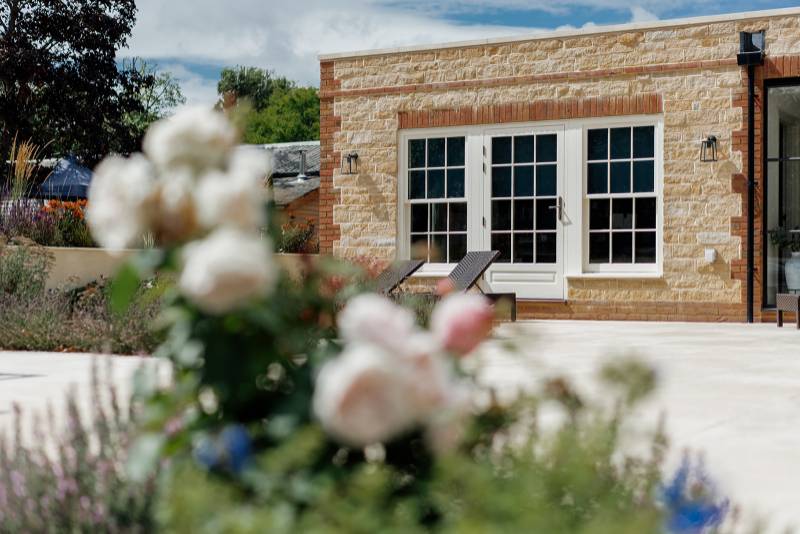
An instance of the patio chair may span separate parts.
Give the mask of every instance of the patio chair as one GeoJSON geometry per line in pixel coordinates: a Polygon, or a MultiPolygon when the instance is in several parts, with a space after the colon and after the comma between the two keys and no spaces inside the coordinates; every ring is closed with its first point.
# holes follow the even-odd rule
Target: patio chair
{"type": "Polygon", "coordinates": [[[516,322],[516,293],[492,293],[482,278],[485,272],[500,255],[500,251],[473,251],[466,254],[448,276],[453,285],[455,291],[466,292],[475,286],[486,297],[495,304],[501,301],[507,301],[510,305],[511,322],[516,322]]]}
{"type": "Polygon", "coordinates": [[[423,265],[425,261],[419,260],[404,261],[394,262],[378,275],[375,282],[377,292],[388,296],[423,265]]]}

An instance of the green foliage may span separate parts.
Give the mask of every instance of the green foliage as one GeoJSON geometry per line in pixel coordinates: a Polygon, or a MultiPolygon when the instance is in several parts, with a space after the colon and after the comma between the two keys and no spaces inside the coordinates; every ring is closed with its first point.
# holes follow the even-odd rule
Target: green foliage
{"type": "Polygon", "coordinates": [[[282,226],[280,236],[276,246],[276,250],[281,253],[318,253],[318,242],[316,238],[316,230],[312,220],[304,224],[289,223],[282,226]]]}
{"type": "Polygon", "coordinates": [[[0,531],[8,533],[114,532],[145,533],[153,531],[154,476],[141,483],[131,482],[124,470],[130,443],[130,428],[134,421],[135,412],[120,407],[115,389],[100,388],[95,368],[91,389],[92,413],[88,419],[81,415],[74,394],[68,397],[63,418],[67,425],[59,424],[51,411],[47,420],[34,419],[32,436],[22,431],[23,425],[29,426],[32,420],[16,410],[13,436],[0,436],[0,531]]]}
{"type": "Polygon", "coordinates": [[[299,427],[283,442],[265,450],[238,482],[208,473],[192,462],[180,462],[160,497],[158,518],[163,529],[172,532],[306,532],[310,533],[431,532],[453,533],[488,532],[526,532],[548,534],[603,534],[660,532],[664,514],[652,499],[660,479],[659,466],[663,450],[661,434],[654,439],[651,459],[618,458],[622,418],[589,409],[551,435],[539,434],[527,425],[536,420],[537,408],[535,399],[523,399],[509,408],[493,407],[493,411],[475,420],[470,436],[461,449],[435,461],[424,452],[419,436],[409,436],[403,443],[386,446],[385,459],[365,461],[362,452],[332,446],[317,426],[299,427]],[[410,456],[395,454],[409,444],[417,451],[410,456]]]}
{"type": "Polygon", "coordinates": [[[255,110],[259,111],[267,107],[274,92],[291,88],[295,85],[285,77],[276,77],[274,72],[254,67],[238,66],[234,68],[223,68],[217,87],[217,91],[221,98],[218,106],[223,107],[225,95],[233,95],[238,103],[248,102],[255,110]]]}
{"type": "Polygon", "coordinates": [[[90,164],[110,152],[127,153],[135,150],[140,143],[136,132],[131,130],[125,119],[127,114],[143,110],[139,95],[153,80],[137,72],[118,68],[116,58],[118,51],[125,46],[135,24],[136,6],[134,0],[10,0],[0,3],[0,147],[0,154],[7,154],[15,134],[24,139],[34,139],[41,143],[52,142],[50,149],[55,154],[74,154],[90,164]]]}
{"type": "Polygon", "coordinates": [[[294,87],[274,92],[265,108],[252,114],[247,122],[244,137],[246,143],[257,144],[312,140],[319,139],[319,98],[317,90],[311,87],[294,87]]]}
{"type": "Polygon", "coordinates": [[[151,124],[163,118],[176,108],[186,102],[178,81],[170,72],[160,72],[156,66],[137,58],[133,58],[123,61],[123,71],[135,72],[138,77],[149,82],[139,87],[137,97],[141,105],[139,109],[135,109],[126,113],[124,119],[126,124],[137,137],[142,137],[151,124]]]}
{"type": "Polygon", "coordinates": [[[781,226],[769,230],[768,233],[771,243],[781,249],[785,249],[794,252],[800,252],[800,229],[791,230],[785,227],[781,226]]]}
{"type": "Polygon", "coordinates": [[[0,296],[7,298],[30,299],[42,294],[46,285],[49,270],[52,264],[52,257],[43,249],[39,247],[23,246],[4,246],[0,243],[0,296]]]}
{"type": "Polygon", "coordinates": [[[43,248],[36,247],[6,247],[0,254],[0,325],[0,350],[74,351],[79,352],[109,352],[119,354],[151,353],[164,337],[153,327],[163,300],[169,292],[172,282],[167,276],[136,283],[129,304],[120,314],[112,312],[110,291],[104,282],[72,290],[45,290],[48,270],[52,260],[43,248]]]}
{"type": "Polygon", "coordinates": [[[297,87],[295,83],[284,77],[276,76],[273,72],[253,67],[240,67],[223,69],[218,86],[219,101],[218,107],[236,106],[233,111],[243,110],[244,116],[241,121],[244,134],[244,142],[250,144],[259,144],[313,140],[319,139],[319,100],[318,91],[312,87],[297,87]]]}

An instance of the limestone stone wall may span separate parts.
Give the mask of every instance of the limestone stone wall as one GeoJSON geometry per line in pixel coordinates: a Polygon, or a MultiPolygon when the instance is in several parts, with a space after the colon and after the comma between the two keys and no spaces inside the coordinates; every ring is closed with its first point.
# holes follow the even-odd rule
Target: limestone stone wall
{"type": "MultiPolygon", "coordinates": [[[[681,27],[520,41],[511,43],[323,60],[322,109],[330,109],[332,127],[322,135],[329,155],[328,180],[332,217],[320,221],[335,228],[327,245],[334,254],[347,257],[368,256],[387,259],[394,258],[397,229],[398,134],[401,114],[426,110],[443,110],[445,124],[450,110],[563,101],[585,102],[613,97],[631,99],[641,95],[659,95],[664,119],[664,177],[663,278],[654,280],[568,280],[568,300],[578,302],[636,303],[641,302],[742,304],[742,276],[736,276],[744,254],[742,239],[736,228],[744,215],[742,194],[732,185],[732,177],[743,172],[744,156],[736,140],[744,126],[745,115],[740,102],[747,75],[736,63],[740,31],[766,30],[769,56],[800,57],[800,15],[727,21],[681,27]],[[713,133],[719,140],[719,162],[699,162],[699,139],[713,133]],[[358,152],[360,167],[357,175],[342,175],[336,164],[340,154],[358,152]],[[709,266],[703,260],[705,248],[716,248],[720,259],[709,266]]],[[[463,118],[452,112],[454,124],[463,124],[463,118]]]]}

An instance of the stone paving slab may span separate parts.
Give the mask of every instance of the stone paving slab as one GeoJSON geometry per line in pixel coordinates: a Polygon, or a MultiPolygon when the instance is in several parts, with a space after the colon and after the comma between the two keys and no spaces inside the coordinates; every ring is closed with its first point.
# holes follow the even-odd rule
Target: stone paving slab
{"type": "Polygon", "coordinates": [[[753,512],[769,520],[769,532],[782,532],[786,526],[800,526],[800,338],[800,333],[793,328],[779,329],[773,325],[559,321],[531,321],[500,327],[498,336],[526,340],[523,355],[506,355],[498,343],[490,344],[480,359],[483,379],[503,390],[531,387],[545,377],[560,374],[572,377],[576,384],[598,393],[594,379],[601,364],[614,356],[633,352],[655,368],[659,377],[659,388],[654,397],[644,404],[635,417],[634,424],[641,431],[653,429],[660,414],[666,414],[667,430],[671,440],[670,467],[676,466],[684,450],[703,451],[707,466],[724,492],[753,520],[753,512]]]}

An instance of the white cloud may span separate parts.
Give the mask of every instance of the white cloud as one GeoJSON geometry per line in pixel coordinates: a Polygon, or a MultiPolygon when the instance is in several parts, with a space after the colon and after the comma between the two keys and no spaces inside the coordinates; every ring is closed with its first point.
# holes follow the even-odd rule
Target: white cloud
{"type": "Polygon", "coordinates": [[[634,6],[630,8],[631,14],[631,22],[649,22],[654,21],[659,19],[659,17],[650,11],[642,7],[638,6],[634,6]]]}
{"type": "Polygon", "coordinates": [[[650,20],[663,1],[643,0],[633,7],[625,0],[572,0],[565,2],[538,0],[476,0],[443,0],[428,2],[417,1],[377,0],[138,0],[138,19],[129,47],[120,55],[134,55],[159,61],[180,79],[187,98],[193,103],[211,103],[215,101],[215,80],[207,79],[193,71],[181,67],[180,62],[221,65],[250,65],[270,69],[304,84],[318,85],[318,54],[428,43],[433,43],[533,33],[536,28],[480,24],[461,24],[442,18],[442,14],[469,11],[478,12],[501,8],[538,9],[560,14],[578,6],[606,7],[631,11],[632,20],[650,20]]]}

